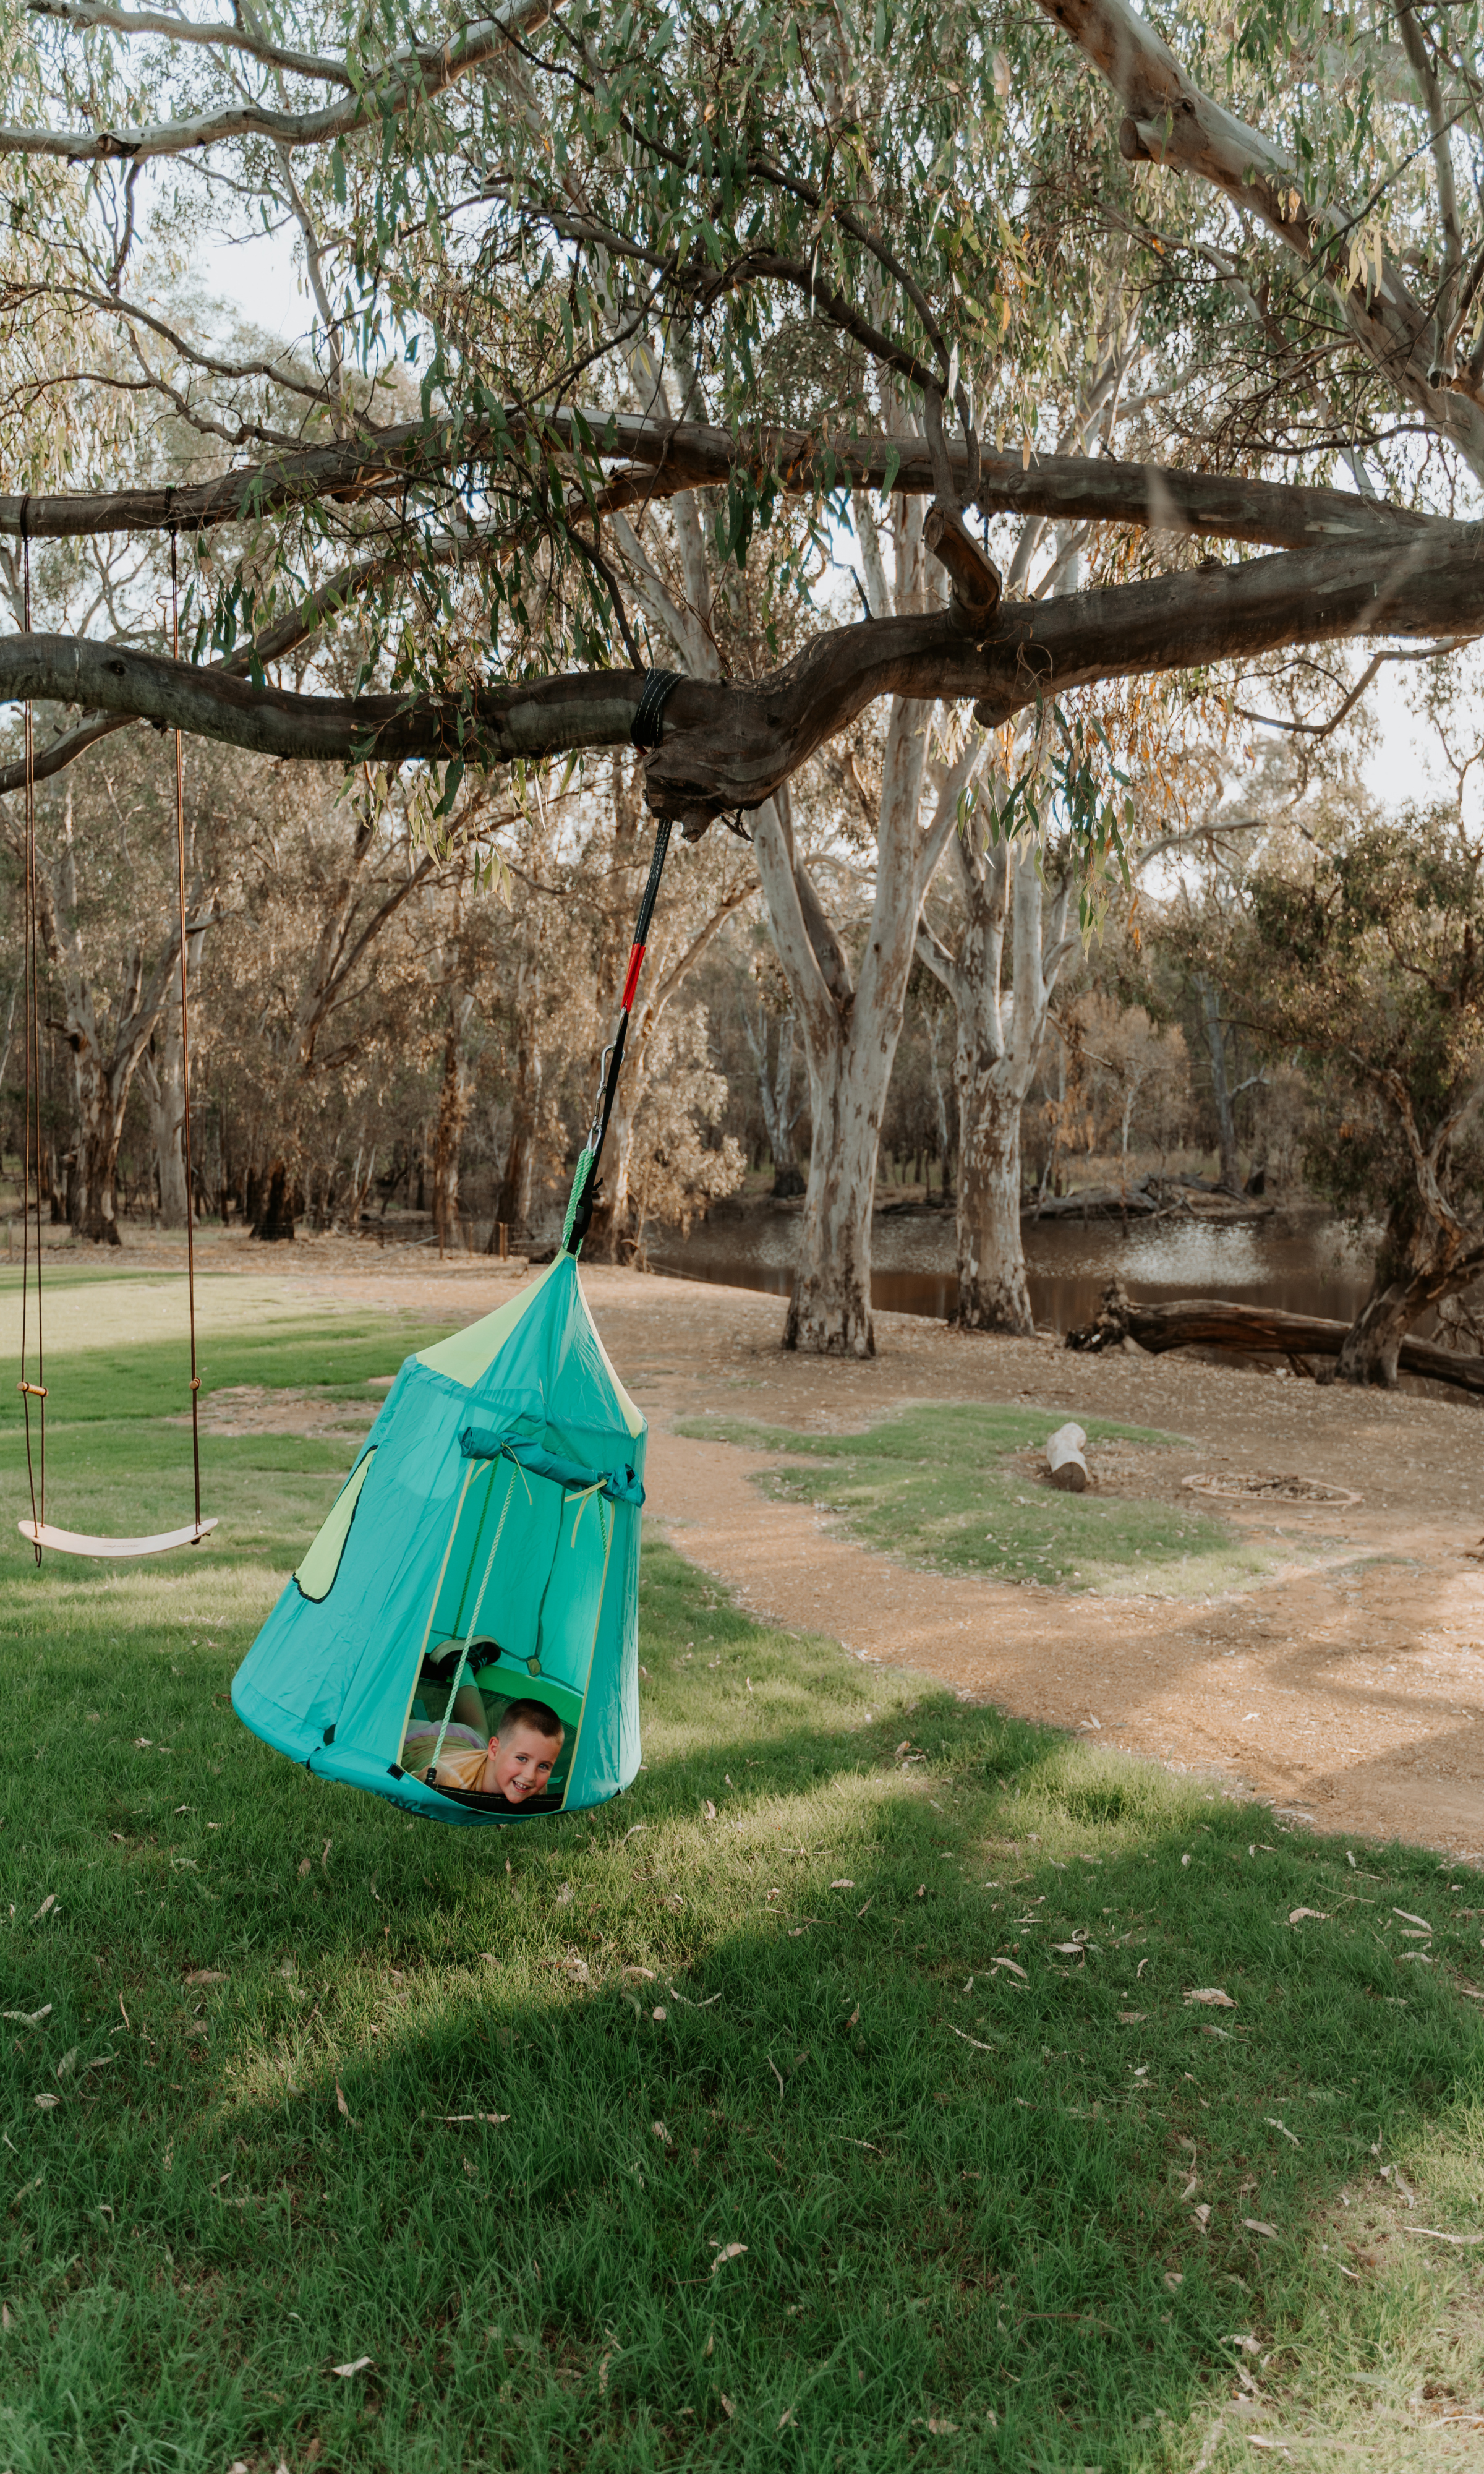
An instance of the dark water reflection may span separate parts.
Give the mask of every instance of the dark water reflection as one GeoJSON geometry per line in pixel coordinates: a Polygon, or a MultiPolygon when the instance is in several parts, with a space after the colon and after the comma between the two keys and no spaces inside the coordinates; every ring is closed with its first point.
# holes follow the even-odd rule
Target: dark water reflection
{"type": "MultiPolygon", "coordinates": [[[[1135,1297],[1154,1302],[1200,1295],[1351,1321],[1370,1289],[1369,1249],[1352,1249],[1342,1230],[1323,1222],[1280,1215],[1269,1221],[1224,1226],[1178,1219],[1130,1226],[1126,1234],[1109,1224],[1025,1225],[1031,1304],[1039,1326],[1062,1331],[1091,1320],[1108,1278],[1117,1271],[1135,1297]]],[[[766,1209],[756,1216],[697,1227],[688,1241],[667,1243],[655,1250],[655,1269],[699,1279],[785,1295],[790,1289],[798,1239],[798,1214],[766,1209]]],[[[877,1308],[946,1319],[957,1301],[952,1214],[879,1216],[874,1229],[873,1304],[877,1308]]]]}

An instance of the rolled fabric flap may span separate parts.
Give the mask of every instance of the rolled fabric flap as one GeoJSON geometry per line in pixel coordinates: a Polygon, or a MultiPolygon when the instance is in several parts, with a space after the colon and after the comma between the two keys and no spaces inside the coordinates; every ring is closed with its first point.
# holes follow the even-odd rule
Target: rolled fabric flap
{"type": "Polygon", "coordinates": [[[631,1466],[603,1472],[551,1453],[541,1445],[468,1426],[461,1431],[460,1443],[464,1457],[489,1459],[508,1457],[532,1473],[546,1478],[571,1492],[598,1491],[610,1500],[641,1507],[645,1501],[645,1489],[631,1466]]]}

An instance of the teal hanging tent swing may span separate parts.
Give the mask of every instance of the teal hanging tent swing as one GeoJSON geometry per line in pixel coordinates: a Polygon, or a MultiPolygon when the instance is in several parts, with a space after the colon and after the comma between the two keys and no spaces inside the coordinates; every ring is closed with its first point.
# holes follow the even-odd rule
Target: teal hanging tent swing
{"type": "MultiPolygon", "coordinates": [[[[670,828],[661,822],[637,920],[614,1038],[606,1052],[595,1117],[574,1176],[560,1249],[553,1263],[498,1311],[405,1362],[339,1497],[234,1678],[231,1703],[251,1732],[317,1775],[366,1789],[427,1818],[476,1827],[590,1807],[618,1794],[638,1772],[637,1592],[646,1422],[615,1375],[589,1314],[577,1271],[670,828]],[[546,1750],[539,1780],[494,1789],[496,1740],[512,1741],[507,1718],[546,1750]],[[491,1732],[489,1769],[451,1755],[470,1687],[491,1732]]],[[[674,674],[650,672],[635,727],[654,727],[674,674]]]]}

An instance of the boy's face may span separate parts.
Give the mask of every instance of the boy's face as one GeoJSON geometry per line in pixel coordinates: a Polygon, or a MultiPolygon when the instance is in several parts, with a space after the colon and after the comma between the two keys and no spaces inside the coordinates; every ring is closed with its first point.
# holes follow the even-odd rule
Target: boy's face
{"type": "Polygon", "coordinates": [[[520,1803],[534,1794],[544,1793],[562,1748],[562,1737],[548,1738],[525,1723],[518,1723],[497,1739],[492,1757],[493,1789],[512,1803],[520,1803]]]}

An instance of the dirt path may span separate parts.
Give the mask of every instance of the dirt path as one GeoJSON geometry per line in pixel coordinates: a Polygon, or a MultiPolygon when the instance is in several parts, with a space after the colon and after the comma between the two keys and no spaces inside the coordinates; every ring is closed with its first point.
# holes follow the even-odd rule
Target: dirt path
{"type": "MultiPolygon", "coordinates": [[[[847,1365],[785,1356],[778,1346],[782,1302],[773,1297],[596,1268],[584,1276],[611,1358],[651,1420],[650,1510],[680,1550],[729,1584],[750,1609],[789,1628],[834,1633],[855,1655],[925,1673],[975,1697],[1224,1781],[1308,1814],[1323,1828],[1379,1837],[1397,1834],[1461,1854],[1484,1852],[1484,1565],[1469,1557],[1484,1529],[1484,1428],[1475,1403],[1403,1395],[1367,1395],[1172,1358],[1077,1358],[1048,1343],[962,1339],[917,1317],[878,1315],[876,1360],[847,1365]],[[1189,1436],[1191,1451],[1167,1455],[1170,1492],[1190,1470],[1302,1471],[1358,1490],[1360,1502],[1321,1524],[1335,1549],[1210,1603],[1086,1595],[922,1573],[859,1546],[804,1507],[768,1502],[750,1480],[762,1456],[675,1435],[674,1423],[708,1410],[807,1429],[864,1426],[900,1401],[1007,1400],[1123,1419],[1189,1436]]],[[[477,1261],[447,1265],[321,1240],[277,1252],[219,1240],[206,1267],[282,1281],[284,1297],[391,1304],[468,1319],[508,1298],[519,1273],[477,1261]]],[[[1273,1507],[1233,1516],[1265,1540],[1304,1540],[1314,1518],[1273,1507]]]]}

